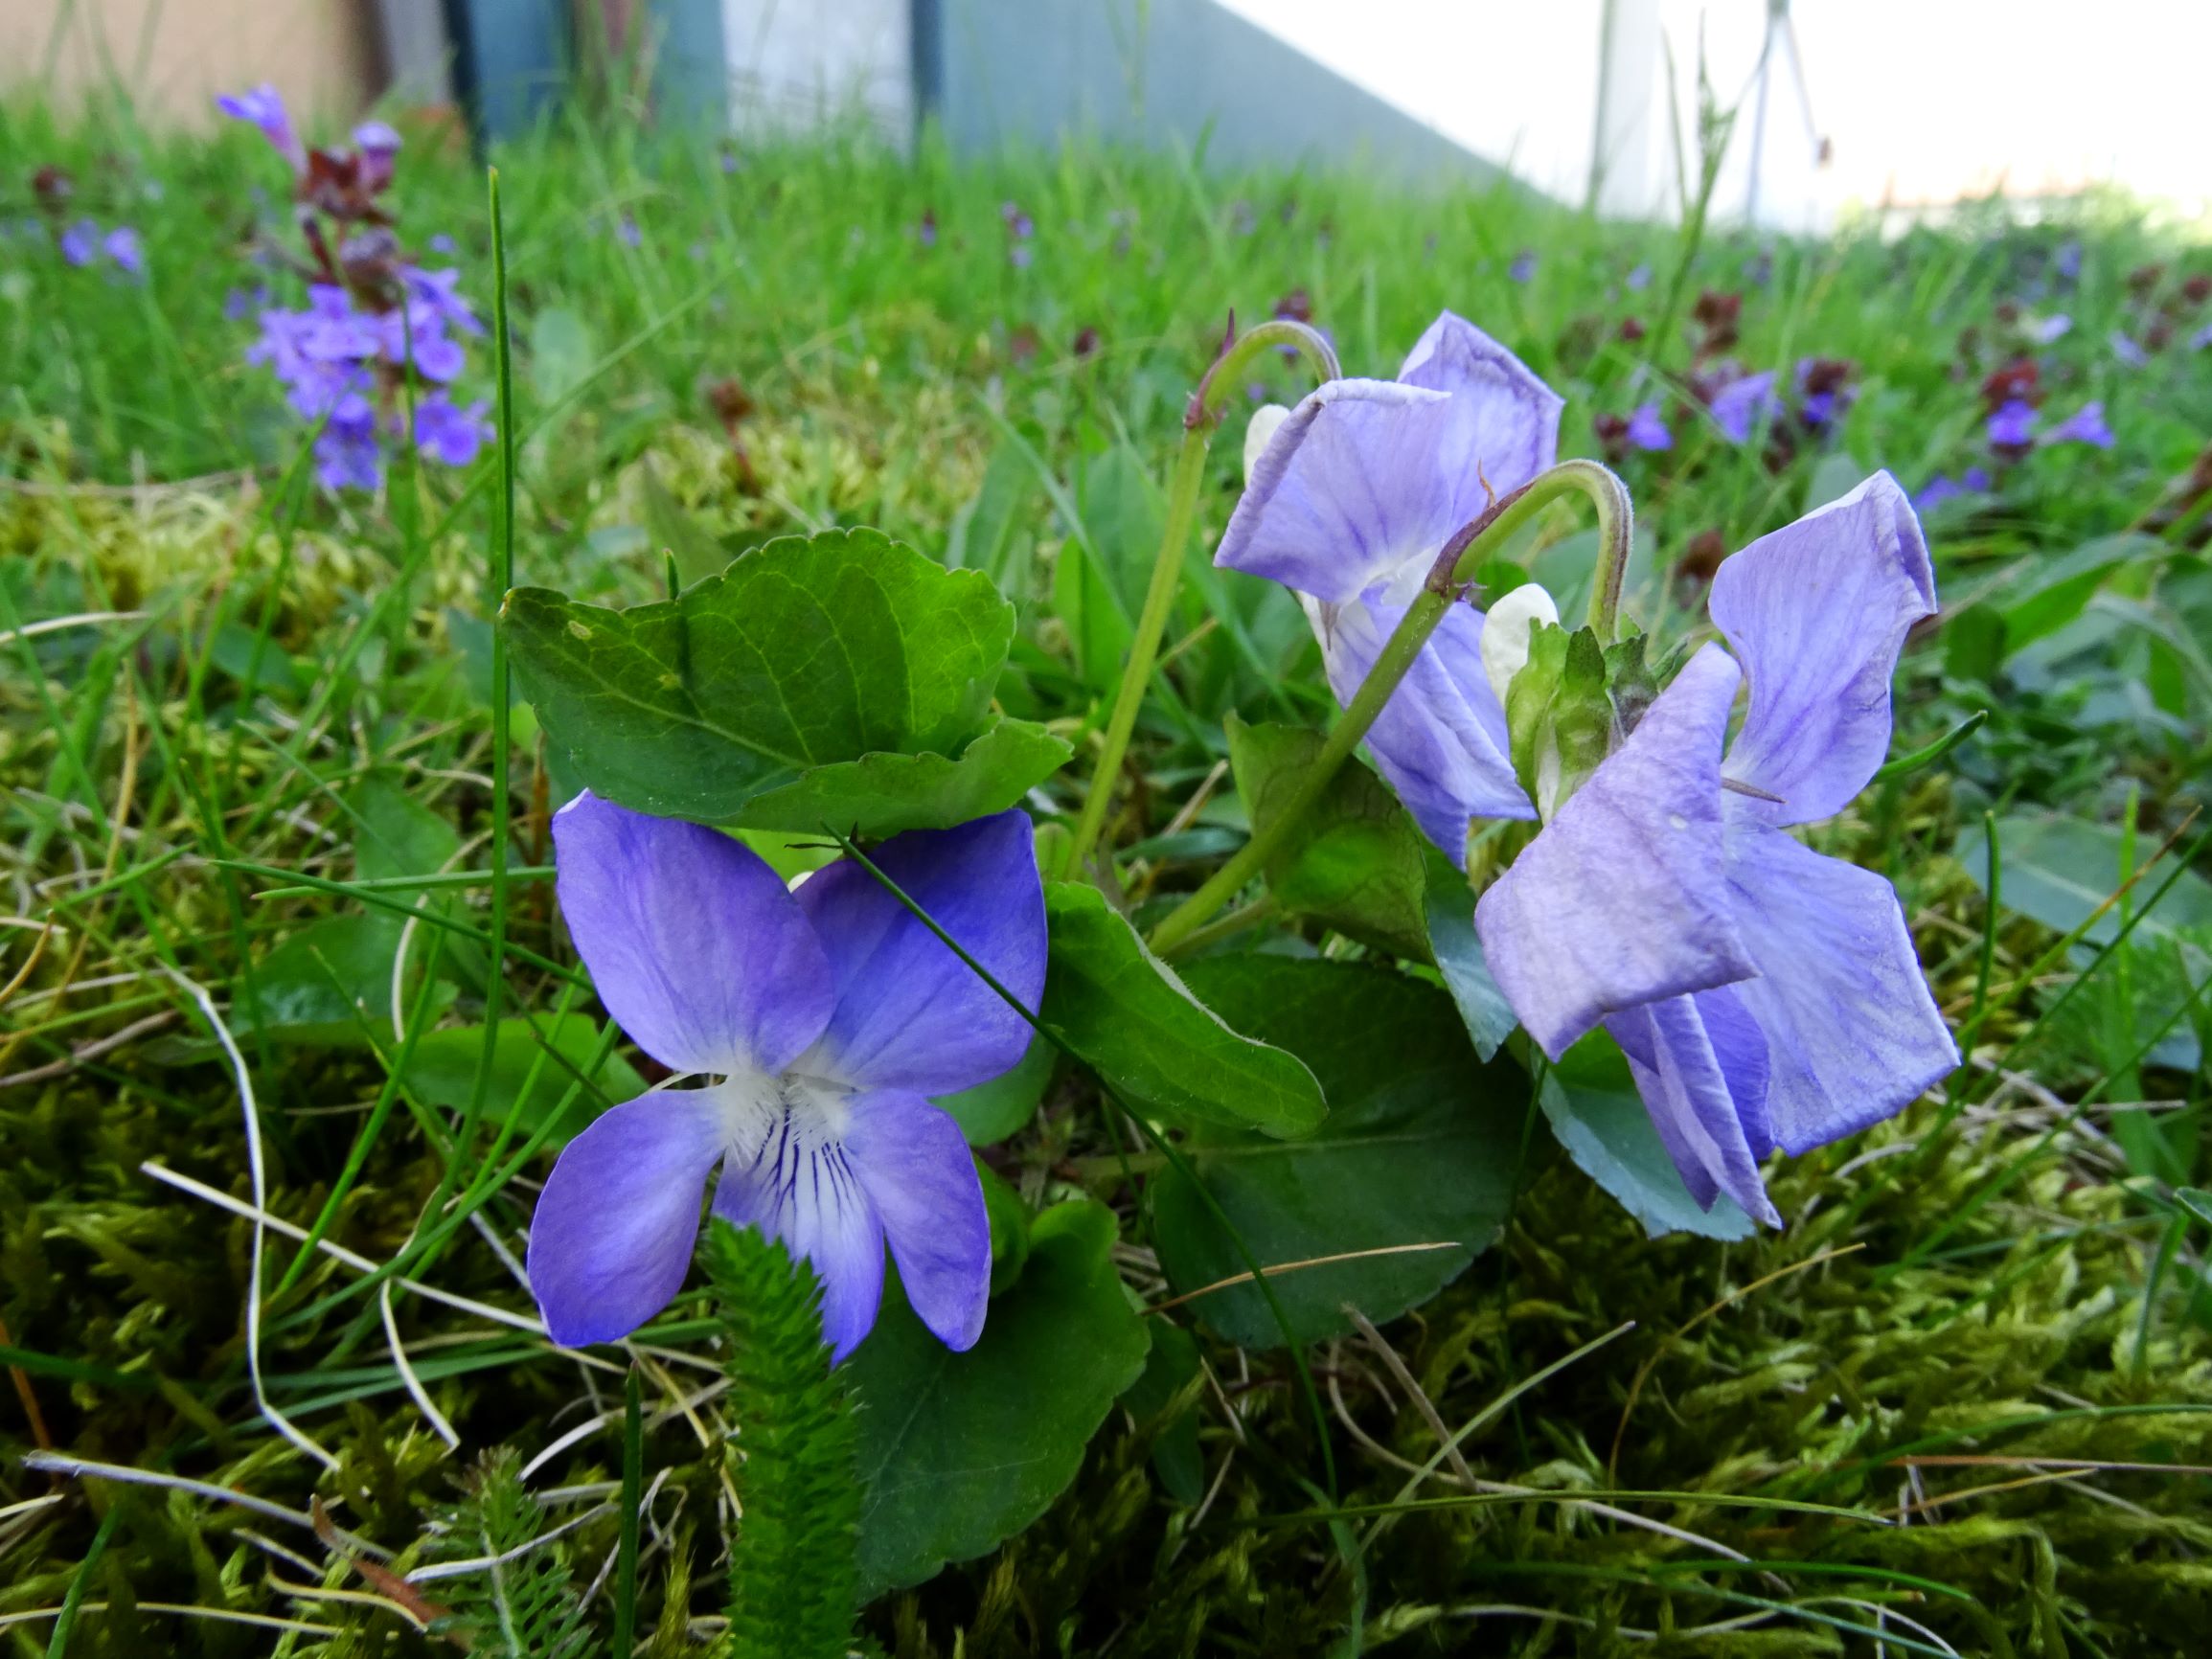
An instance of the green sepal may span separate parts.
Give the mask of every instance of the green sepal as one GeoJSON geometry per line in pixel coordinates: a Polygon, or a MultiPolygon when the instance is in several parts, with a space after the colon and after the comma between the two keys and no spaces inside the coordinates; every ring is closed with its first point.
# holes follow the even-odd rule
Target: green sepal
{"type": "Polygon", "coordinates": [[[1607,655],[1594,631],[1586,626],[1570,633],[1559,625],[1537,623],[1530,631],[1528,659],[1508,687],[1506,709],[1513,762],[1517,781],[1547,821],[1606,758],[1614,725],[1614,709],[1608,694],[1607,655]]]}

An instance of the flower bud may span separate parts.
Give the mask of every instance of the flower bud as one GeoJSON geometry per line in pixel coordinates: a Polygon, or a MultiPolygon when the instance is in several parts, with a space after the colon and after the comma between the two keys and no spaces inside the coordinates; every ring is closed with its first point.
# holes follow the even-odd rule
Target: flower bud
{"type": "Polygon", "coordinates": [[[1265,404],[1254,411],[1247,426],[1243,446],[1243,471],[1248,482],[1258,460],[1290,412],[1287,407],[1277,404],[1265,404]]]}
{"type": "Polygon", "coordinates": [[[1559,624],[1559,612],[1549,593],[1537,583],[1526,583],[1501,597],[1488,612],[1480,637],[1480,654],[1486,677],[1502,708],[1513,677],[1528,662],[1531,631],[1537,623],[1559,624]]]}

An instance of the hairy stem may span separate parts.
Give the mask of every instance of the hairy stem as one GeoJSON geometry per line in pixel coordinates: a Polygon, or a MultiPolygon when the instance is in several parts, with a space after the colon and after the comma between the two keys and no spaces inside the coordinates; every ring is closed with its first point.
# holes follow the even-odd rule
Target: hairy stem
{"type": "Polygon", "coordinates": [[[1420,595],[1412,602],[1283,810],[1157,926],[1148,942],[1156,953],[1167,954],[1185,943],[1261,871],[1330,785],[1338,768],[1357,748],[1461,591],[1488,557],[1550,503],[1573,492],[1586,494],[1598,510],[1602,547],[1591,598],[1591,625],[1603,641],[1612,639],[1633,515],[1626,488],[1614,474],[1595,462],[1570,459],[1497,501],[1446,542],[1420,595]]]}
{"type": "Polygon", "coordinates": [[[1335,355],[1326,340],[1306,325],[1279,319],[1261,325],[1229,344],[1202,376],[1186,408],[1184,434],[1171,486],[1163,535],[1098,759],[1068,850],[1063,872],[1070,879],[1079,876],[1098,839],[1177,591],[1184,550],[1195,516],[1222,389],[1239,383],[1242,374],[1261,352],[1288,347],[1307,357],[1324,383],[1340,376],[1335,355]]]}

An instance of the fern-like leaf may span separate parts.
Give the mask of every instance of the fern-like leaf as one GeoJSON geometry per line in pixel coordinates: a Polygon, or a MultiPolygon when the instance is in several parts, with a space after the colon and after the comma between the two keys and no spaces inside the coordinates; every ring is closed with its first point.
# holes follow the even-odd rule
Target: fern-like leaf
{"type": "Polygon", "coordinates": [[[818,1282],[804,1260],[794,1264],[781,1244],[717,1219],[705,1253],[725,1339],[730,1410],[737,1424],[731,1468],[743,1510],[731,1551],[728,1659],[843,1659],[851,1642],[856,1591],[855,1550],[859,1510],[855,1433],[842,1378],[831,1369],[821,1333],[818,1282]]]}
{"type": "Polygon", "coordinates": [[[490,1452],[471,1474],[465,1499],[441,1514],[427,1557],[434,1561],[480,1563],[467,1572],[438,1579],[435,1587],[449,1614],[434,1623],[433,1631],[456,1640],[479,1659],[579,1659],[590,1643],[566,1553],[558,1542],[533,1547],[545,1526],[545,1513],[518,1478],[516,1455],[505,1450],[490,1452]]]}

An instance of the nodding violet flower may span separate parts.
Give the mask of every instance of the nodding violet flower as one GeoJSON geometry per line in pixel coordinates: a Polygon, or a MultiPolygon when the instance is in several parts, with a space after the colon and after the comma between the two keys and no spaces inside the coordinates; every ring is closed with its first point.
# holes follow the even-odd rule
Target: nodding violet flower
{"type": "MultiPolygon", "coordinates": [[[[709,1173],[721,1165],[712,1210],[736,1225],[755,1225],[810,1261],[822,1284],[824,1335],[839,1360],[867,1335],[878,1309],[886,1241],[917,1316],[952,1350],[971,1347],[983,1326],[991,1267],[990,1232],[980,1182],[959,1126],[928,1099],[983,1083],[1014,1066],[1029,1043],[1028,1024],[872,875],[849,859],[822,868],[790,892],[752,850],[712,829],[632,812],[585,792],[554,819],[559,906],[604,1004],[639,1047],[667,1066],[718,1079],[701,1088],[658,1090],[605,1112],[562,1151],[531,1224],[527,1275],[554,1340],[567,1346],[620,1339],[668,1305],[685,1280],[709,1173]]],[[[1029,820],[1015,809],[944,831],[908,832],[884,844],[874,862],[1013,994],[1034,1009],[1046,972],[1046,922],[1029,820]]]]}
{"type": "Polygon", "coordinates": [[[1889,683],[1908,627],[1937,609],[1926,539],[1895,480],[1880,472],[1847,496],[1755,542],[1721,564],[1710,592],[1710,615],[1728,645],[1703,647],[1478,902],[1475,920],[1491,970],[1534,1040],[1555,1060],[1601,1022],[1622,1046],[1654,1125],[1692,1194],[1706,1207],[1724,1192],[1754,1218],[1780,1224],[1757,1167],[1777,1146],[1795,1155],[1894,1114],[1958,1063],[1955,1047],[1924,980],[1896,894],[1880,875],[1813,852],[1786,830],[1840,812],[1881,764],[1891,729],[1889,683]],[[1731,710],[1747,674],[1749,707],[1732,745],[1726,740],[1731,710]]]}
{"type": "MultiPolygon", "coordinates": [[[[1562,400],[1509,352],[1448,310],[1423,334],[1392,381],[1352,378],[1328,382],[1289,411],[1261,409],[1247,442],[1248,481],[1215,556],[1217,565],[1269,578],[1298,592],[1319,641],[1328,678],[1338,701],[1349,704],[1452,534],[1554,463],[1562,400]]],[[[1471,817],[1531,818],[1535,811],[1514,776],[1505,716],[1482,667],[1483,614],[1462,602],[1451,606],[1367,735],[1375,762],[1427,835],[1461,865],[1471,817]]]]}

